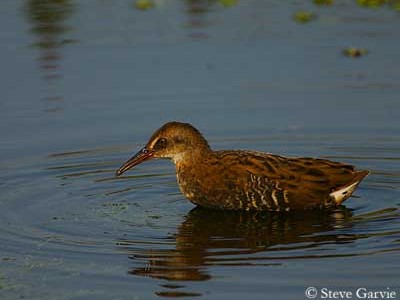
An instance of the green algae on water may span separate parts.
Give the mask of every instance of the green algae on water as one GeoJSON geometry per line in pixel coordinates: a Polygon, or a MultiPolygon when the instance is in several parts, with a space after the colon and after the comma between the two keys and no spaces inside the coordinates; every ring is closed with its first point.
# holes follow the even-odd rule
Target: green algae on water
{"type": "Polygon", "coordinates": [[[293,19],[298,23],[307,23],[315,19],[316,19],[316,15],[314,13],[306,11],[299,11],[295,13],[294,12],[293,19]]]}

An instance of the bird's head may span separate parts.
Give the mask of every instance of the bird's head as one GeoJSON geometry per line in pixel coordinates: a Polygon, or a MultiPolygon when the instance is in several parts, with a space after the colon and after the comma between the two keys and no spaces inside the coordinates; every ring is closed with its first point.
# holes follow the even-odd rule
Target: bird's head
{"type": "Polygon", "coordinates": [[[175,163],[179,163],[179,162],[203,151],[207,151],[210,149],[207,142],[198,130],[188,123],[170,122],[165,124],[157,130],[155,132],[151,137],[145,146],[119,168],[116,172],[118,176],[136,165],[153,158],[171,158],[175,163]]]}

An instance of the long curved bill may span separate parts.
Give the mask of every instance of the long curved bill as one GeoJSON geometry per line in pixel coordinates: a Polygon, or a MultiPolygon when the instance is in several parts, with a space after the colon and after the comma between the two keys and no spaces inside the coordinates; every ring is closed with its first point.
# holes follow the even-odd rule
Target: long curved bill
{"type": "Polygon", "coordinates": [[[149,151],[146,147],[144,147],[131,158],[127,161],[116,171],[116,175],[118,176],[122,174],[136,165],[137,165],[143,162],[152,158],[153,156],[153,151],[149,151]]]}

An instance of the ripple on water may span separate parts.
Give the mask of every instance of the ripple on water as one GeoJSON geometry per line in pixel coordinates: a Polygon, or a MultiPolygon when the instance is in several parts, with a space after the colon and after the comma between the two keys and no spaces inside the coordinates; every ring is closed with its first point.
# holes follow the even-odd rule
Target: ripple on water
{"type": "MultiPolygon", "coordinates": [[[[160,286],[167,289],[154,294],[165,297],[198,296],[202,293],[180,290],[189,284],[176,283],[212,280],[215,268],[267,267],[279,268],[295,261],[359,257],[400,251],[400,216],[398,199],[399,173],[392,169],[399,159],[394,156],[388,156],[380,159],[369,156],[361,157],[350,157],[345,153],[353,150],[340,150],[345,154],[331,157],[337,160],[358,161],[367,166],[377,162],[376,168],[358,189],[356,195],[343,206],[333,210],[296,213],[262,213],[224,212],[195,208],[184,199],[177,188],[173,166],[160,161],[137,167],[135,172],[116,178],[113,172],[125,158],[126,149],[107,148],[54,154],[42,159],[33,159],[22,166],[14,166],[11,177],[2,179],[3,198],[0,202],[0,244],[2,261],[15,268],[28,269],[44,268],[59,276],[68,270],[69,275],[87,273],[106,274],[119,281],[128,275],[164,280],[160,286]]],[[[95,282],[97,277],[90,277],[95,282]]]]}

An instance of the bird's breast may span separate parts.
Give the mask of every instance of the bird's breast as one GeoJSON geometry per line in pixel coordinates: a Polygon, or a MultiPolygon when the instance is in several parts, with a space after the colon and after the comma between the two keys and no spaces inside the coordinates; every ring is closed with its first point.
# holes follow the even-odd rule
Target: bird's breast
{"type": "Polygon", "coordinates": [[[181,166],[177,166],[176,174],[177,176],[177,181],[180,189],[184,196],[189,199],[189,200],[194,202],[198,198],[200,198],[203,193],[201,181],[199,180],[198,175],[196,175],[190,167],[181,166]]]}

